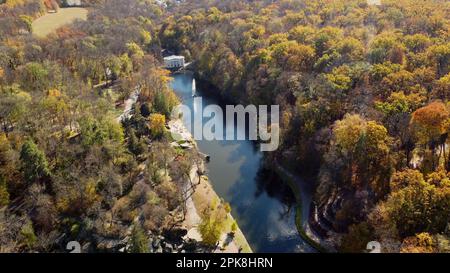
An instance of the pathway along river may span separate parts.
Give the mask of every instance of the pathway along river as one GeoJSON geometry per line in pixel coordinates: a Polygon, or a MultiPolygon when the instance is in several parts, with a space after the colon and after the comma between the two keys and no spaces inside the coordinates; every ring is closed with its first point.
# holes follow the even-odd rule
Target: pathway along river
{"type": "MultiPolygon", "coordinates": [[[[245,235],[254,252],[316,252],[312,247],[302,240],[297,231],[295,223],[295,198],[291,190],[279,178],[262,168],[262,154],[252,141],[236,141],[216,140],[210,141],[202,140],[197,141],[200,151],[211,156],[211,160],[207,166],[209,178],[217,194],[231,204],[233,217],[237,220],[238,224],[245,235]]],[[[189,73],[173,75],[172,87],[185,105],[190,106],[192,113],[200,110],[200,105],[195,105],[192,93],[193,76],[189,73]]],[[[196,94],[202,97],[203,107],[212,104],[220,104],[218,100],[211,95],[209,96],[197,85],[196,94]]],[[[224,126],[235,126],[235,130],[241,131],[247,128],[236,128],[237,125],[228,124],[224,126]]]]}

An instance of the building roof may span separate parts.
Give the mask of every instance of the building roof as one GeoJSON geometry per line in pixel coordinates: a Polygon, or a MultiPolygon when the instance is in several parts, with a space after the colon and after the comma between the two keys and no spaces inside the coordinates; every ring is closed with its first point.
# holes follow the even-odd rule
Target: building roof
{"type": "Polygon", "coordinates": [[[179,59],[183,59],[186,57],[182,56],[172,55],[173,56],[164,57],[164,60],[170,60],[179,59]]]}

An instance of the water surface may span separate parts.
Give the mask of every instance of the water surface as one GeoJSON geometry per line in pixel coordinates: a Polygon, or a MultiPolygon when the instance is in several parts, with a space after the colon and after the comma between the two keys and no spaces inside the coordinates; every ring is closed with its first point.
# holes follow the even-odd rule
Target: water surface
{"type": "MultiPolygon", "coordinates": [[[[295,223],[295,199],[291,191],[279,178],[262,168],[262,154],[252,141],[239,141],[217,140],[209,141],[202,140],[197,141],[200,151],[211,156],[211,160],[207,167],[207,174],[217,194],[231,204],[233,215],[252,248],[254,252],[310,252],[314,250],[299,237],[295,223]]],[[[199,104],[195,103],[192,93],[193,75],[187,74],[175,74],[173,78],[172,87],[185,105],[189,106],[193,113],[202,109],[199,104]]],[[[196,83],[196,95],[201,96],[203,108],[211,104],[219,104],[219,101],[196,83]]],[[[223,132],[226,132],[226,126],[234,126],[236,131],[245,132],[247,128],[240,128],[233,124],[224,124],[223,132]]],[[[185,117],[185,124],[189,124],[187,117],[185,117]]],[[[202,122],[207,122],[206,117],[202,122]]]]}

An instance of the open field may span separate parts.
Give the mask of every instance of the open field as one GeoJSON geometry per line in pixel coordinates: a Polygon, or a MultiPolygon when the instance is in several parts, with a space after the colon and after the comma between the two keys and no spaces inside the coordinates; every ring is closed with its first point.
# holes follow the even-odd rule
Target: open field
{"type": "Polygon", "coordinates": [[[88,11],[83,8],[62,8],[56,13],[49,13],[35,20],[32,25],[33,29],[33,33],[37,36],[42,38],[46,36],[57,29],[78,19],[82,20],[86,20],[88,11]]]}

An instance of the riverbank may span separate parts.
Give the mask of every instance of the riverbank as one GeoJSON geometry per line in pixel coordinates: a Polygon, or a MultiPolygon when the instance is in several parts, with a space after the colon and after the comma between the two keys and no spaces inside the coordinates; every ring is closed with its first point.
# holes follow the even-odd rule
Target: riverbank
{"type": "MultiPolygon", "coordinates": [[[[222,234],[219,244],[219,248],[214,252],[223,253],[236,253],[240,252],[245,253],[252,253],[252,250],[245,237],[237,223],[236,226],[236,230],[234,233],[234,237],[232,240],[228,235],[232,232],[231,227],[235,221],[231,213],[228,213],[224,231],[222,234]]],[[[202,175],[199,180],[200,182],[197,187],[192,197],[194,205],[196,210],[200,212],[206,209],[208,205],[221,202],[221,198],[217,195],[209,181],[208,176],[202,175]]]]}
{"type": "MultiPolygon", "coordinates": [[[[186,201],[186,214],[184,224],[188,230],[187,237],[198,241],[202,240],[197,228],[201,221],[200,212],[204,211],[208,205],[221,202],[223,201],[214,190],[207,176],[202,174],[204,172],[199,170],[197,166],[193,164],[190,175],[190,180],[194,182],[196,188],[191,190],[186,190],[186,195],[189,196],[186,201]]],[[[213,252],[218,253],[236,253],[240,252],[245,253],[251,253],[253,252],[248,242],[231,213],[228,213],[224,230],[222,233],[218,248],[213,252]],[[232,230],[233,223],[236,223],[236,229],[233,238],[229,236],[232,230]]],[[[189,132],[180,119],[169,121],[169,129],[171,133],[177,135],[178,142],[183,141],[190,143],[192,143],[192,149],[196,149],[198,151],[197,145],[189,132]]]]}

